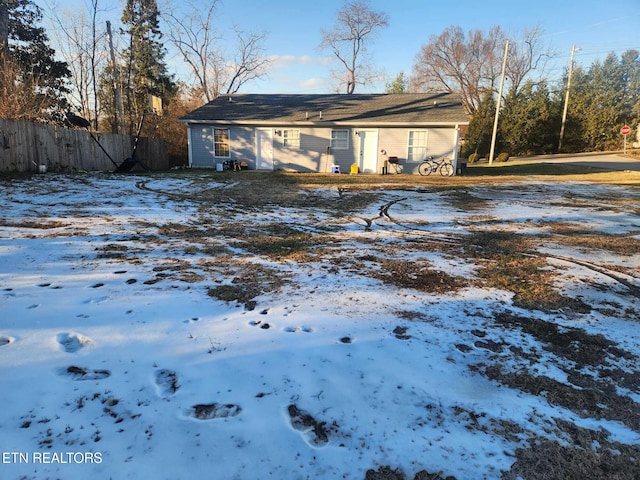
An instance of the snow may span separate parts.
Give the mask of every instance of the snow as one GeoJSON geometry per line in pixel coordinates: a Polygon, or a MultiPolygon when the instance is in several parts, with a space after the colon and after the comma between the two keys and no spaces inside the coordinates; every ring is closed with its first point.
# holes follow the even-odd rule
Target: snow
{"type": "MultiPolygon", "coordinates": [[[[474,329],[527,351],[541,346],[532,336],[491,325],[491,313],[511,308],[511,293],[471,286],[447,294],[432,294],[392,286],[350,269],[248,256],[239,245],[211,238],[214,247],[254,266],[284,271],[288,281],[275,291],[261,293],[254,310],[207,296],[207,287],[232,282],[224,266],[205,267],[206,253],[189,251],[189,239],[163,235],[157,228],[171,223],[190,225],[199,215],[209,215],[212,223],[258,224],[276,219],[314,232],[329,231],[341,241],[327,245],[339,257],[352,260],[380,253],[370,245],[389,245],[393,258],[420,259],[450,274],[472,277],[477,267],[457,255],[426,251],[404,255],[400,244],[471,232],[480,217],[516,223],[520,231],[543,231],[545,222],[570,222],[595,231],[638,234],[640,226],[637,215],[603,199],[640,196],[637,188],[579,183],[468,187],[479,207],[465,213],[451,205],[445,193],[423,189],[389,191],[384,201],[353,217],[339,218],[321,209],[235,212],[232,219],[179,194],[202,185],[186,176],[164,176],[48,175],[2,182],[0,224],[0,479],[173,479],[200,478],[245,479],[363,478],[366,470],[384,465],[400,468],[410,477],[422,469],[462,479],[496,478],[513,463],[516,449],[525,446],[529,433],[556,439],[548,427],[554,418],[564,418],[586,428],[608,430],[613,440],[629,444],[640,442],[640,430],[606,419],[583,418],[538,396],[504,386],[469,369],[469,365],[487,362],[493,353],[477,347],[463,353],[456,344],[474,345],[474,329]],[[326,439],[292,417],[290,404],[323,423],[326,439]],[[519,440],[500,435],[494,425],[503,420],[523,426],[519,440]],[[181,261],[196,279],[185,282],[168,267],[181,261]],[[393,201],[388,219],[379,216],[380,204],[393,201]],[[406,327],[406,339],[394,334],[395,327],[406,327]]],[[[618,256],[604,251],[601,258],[555,245],[542,245],[541,251],[555,255],[550,267],[563,269],[561,288],[592,303],[615,302],[621,311],[639,311],[640,302],[603,274],[561,259],[576,258],[602,265],[636,268],[626,279],[639,286],[640,251],[618,256]],[[606,286],[606,295],[593,284],[606,286]]],[[[575,318],[529,311],[525,314],[607,336],[626,351],[637,352],[640,346],[639,321],[594,312],[575,318]]],[[[552,353],[541,351],[541,361],[528,367],[560,382],[568,381],[552,353]]],[[[520,360],[501,357],[505,367],[518,368],[520,360]]],[[[335,195],[331,188],[316,188],[315,196],[335,195]]],[[[224,183],[209,182],[207,189],[228,188],[224,183]]],[[[624,367],[637,372],[634,359],[624,367]]]]}

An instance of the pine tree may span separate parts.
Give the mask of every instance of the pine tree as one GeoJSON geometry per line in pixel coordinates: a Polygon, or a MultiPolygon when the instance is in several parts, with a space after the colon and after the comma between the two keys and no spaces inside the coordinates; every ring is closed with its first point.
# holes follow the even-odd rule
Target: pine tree
{"type": "Polygon", "coordinates": [[[404,72],[399,72],[395,79],[393,81],[386,83],[385,88],[385,93],[390,94],[402,94],[407,93],[407,81],[404,75],[404,72]]]}
{"type": "Polygon", "coordinates": [[[68,64],[55,60],[55,50],[49,46],[49,39],[44,28],[38,26],[42,20],[42,13],[39,7],[30,0],[0,0],[8,11],[8,35],[9,57],[3,68],[3,75],[10,71],[16,73],[10,78],[3,78],[4,87],[0,92],[0,107],[9,111],[13,117],[59,123],[63,121],[65,112],[69,107],[65,96],[69,91],[67,82],[70,75],[68,64]]]}
{"type": "Polygon", "coordinates": [[[633,53],[626,52],[620,60],[611,52],[604,61],[596,60],[585,73],[580,69],[574,72],[566,129],[569,141],[565,143],[567,151],[594,151],[620,148],[620,127],[627,123],[634,123],[634,107],[638,101],[638,79],[640,65],[633,53]]]}
{"type": "Polygon", "coordinates": [[[166,52],[161,42],[162,34],[159,27],[159,13],[156,0],[127,0],[122,17],[122,22],[129,37],[129,46],[123,54],[125,60],[124,71],[125,90],[123,94],[125,106],[125,115],[128,119],[130,133],[134,133],[136,124],[148,108],[149,94],[162,98],[163,104],[167,104],[176,91],[176,86],[172,76],[168,72],[164,59],[166,52]]]}
{"type": "Polygon", "coordinates": [[[506,97],[504,109],[501,114],[499,128],[500,136],[502,143],[501,149],[512,155],[528,155],[546,153],[551,153],[554,149],[557,141],[554,127],[558,124],[546,82],[542,81],[537,84],[528,79],[517,92],[512,89],[506,97]]]}
{"type": "Polygon", "coordinates": [[[490,149],[492,132],[496,105],[495,99],[493,97],[493,92],[487,91],[481,101],[470,122],[468,131],[465,137],[465,142],[462,151],[462,156],[466,158],[473,153],[477,153],[482,157],[488,154],[490,149]]]}

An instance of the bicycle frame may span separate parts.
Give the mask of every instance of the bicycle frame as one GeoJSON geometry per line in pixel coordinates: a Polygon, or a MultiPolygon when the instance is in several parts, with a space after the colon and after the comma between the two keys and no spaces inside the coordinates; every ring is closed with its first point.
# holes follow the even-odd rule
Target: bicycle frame
{"type": "Polygon", "coordinates": [[[442,176],[452,176],[454,172],[452,161],[447,157],[443,156],[436,160],[433,156],[427,156],[423,161],[418,167],[418,172],[422,175],[429,175],[432,173],[439,171],[442,176]]]}

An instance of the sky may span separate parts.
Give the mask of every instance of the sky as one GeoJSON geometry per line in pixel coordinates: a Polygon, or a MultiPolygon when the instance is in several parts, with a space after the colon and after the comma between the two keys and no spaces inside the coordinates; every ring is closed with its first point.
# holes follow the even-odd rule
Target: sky
{"type": "MultiPolygon", "coordinates": [[[[379,82],[356,90],[364,93],[384,91],[385,83],[392,80],[400,72],[410,75],[418,52],[431,36],[437,36],[450,26],[457,25],[464,30],[479,29],[485,32],[495,25],[517,37],[526,28],[540,26],[543,31],[543,39],[553,54],[545,69],[545,78],[559,78],[568,65],[572,46],[578,47],[574,60],[587,68],[595,59],[603,59],[610,51],[619,55],[629,48],[640,49],[640,0],[628,0],[624,2],[564,0],[541,0],[534,2],[517,2],[501,0],[444,2],[408,0],[371,0],[372,9],[386,12],[389,16],[389,24],[370,46],[373,64],[384,73],[379,82]]],[[[243,93],[334,93],[337,86],[329,71],[339,66],[329,52],[320,50],[321,30],[332,28],[336,13],[343,4],[342,0],[307,1],[293,0],[274,0],[270,2],[251,0],[220,0],[217,18],[222,32],[235,25],[246,31],[263,31],[267,34],[264,44],[265,54],[272,61],[267,77],[246,85],[243,93]]],[[[103,0],[101,4],[107,6],[103,17],[118,25],[122,7],[117,0],[103,0]]],[[[182,80],[189,77],[180,58],[169,47],[168,64],[182,80]]],[[[54,1],[61,7],[76,10],[87,0],[43,0],[49,5],[54,1]]],[[[194,0],[195,5],[208,4],[194,0]]],[[[163,0],[158,0],[161,11],[163,0]]]]}

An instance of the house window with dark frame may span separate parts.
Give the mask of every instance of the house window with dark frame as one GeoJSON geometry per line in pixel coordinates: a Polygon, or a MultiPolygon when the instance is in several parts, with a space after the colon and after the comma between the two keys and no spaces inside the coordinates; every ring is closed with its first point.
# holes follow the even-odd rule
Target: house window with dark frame
{"type": "Polygon", "coordinates": [[[216,128],[214,131],[214,153],[215,157],[229,157],[230,155],[229,129],[220,128],[216,128]]]}
{"type": "Polygon", "coordinates": [[[331,148],[337,150],[345,150],[349,148],[349,130],[331,130],[331,148]]]}
{"type": "Polygon", "coordinates": [[[417,131],[409,131],[407,160],[411,162],[416,162],[423,161],[425,158],[427,150],[427,131],[423,130],[417,131]]]}
{"type": "Polygon", "coordinates": [[[283,146],[287,148],[300,148],[300,130],[296,129],[289,129],[287,130],[283,130],[283,146]]]}

